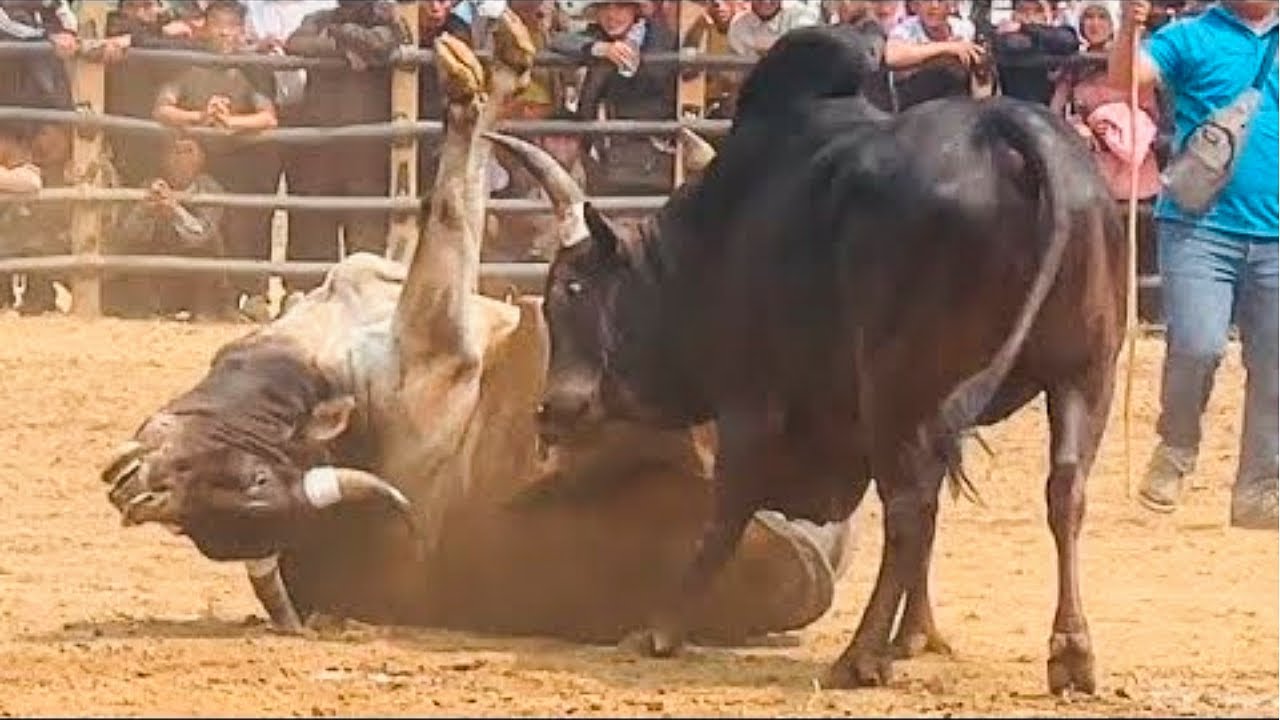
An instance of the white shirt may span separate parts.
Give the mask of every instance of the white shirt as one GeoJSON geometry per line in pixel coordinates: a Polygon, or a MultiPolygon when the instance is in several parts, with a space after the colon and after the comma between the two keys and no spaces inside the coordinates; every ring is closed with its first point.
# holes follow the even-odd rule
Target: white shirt
{"type": "MultiPolygon", "coordinates": [[[[900,21],[888,34],[891,39],[901,40],[915,44],[926,44],[935,41],[926,34],[925,29],[918,16],[909,16],[900,21]]],[[[976,36],[976,29],[972,22],[966,19],[951,16],[947,18],[951,37],[947,40],[964,40],[973,41],[976,36]]]]}
{"type": "Polygon", "coordinates": [[[783,5],[775,15],[767,22],[751,11],[742,12],[733,19],[728,30],[728,41],[733,53],[746,56],[758,57],[768,50],[780,37],[793,29],[820,24],[820,15],[807,5],[783,5]]]}
{"type": "MultiPolygon", "coordinates": [[[[332,9],[337,6],[336,0],[244,0],[246,11],[246,30],[252,40],[273,39],[283,43],[299,28],[307,15],[315,12],[332,9]]],[[[301,101],[307,79],[306,70],[284,70],[275,74],[277,92],[275,100],[278,106],[291,105],[301,101]]]]}

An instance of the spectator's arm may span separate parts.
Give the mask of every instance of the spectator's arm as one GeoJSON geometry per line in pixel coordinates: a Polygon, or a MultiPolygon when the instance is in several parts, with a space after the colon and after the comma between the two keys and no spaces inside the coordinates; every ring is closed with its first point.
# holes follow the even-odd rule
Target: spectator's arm
{"type": "Polygon", "coordinates": [[[884,60],[886,67],[893,69],[901,69],[913,67],[943,56],[955,54],[953,42],[942,42],[917,43],[896,38],[890,38],[885,44],[884,60]]]}
{"type": "Polygon", "coordinates": [[[288,54],[307,57],[341,57],[343,53],[335,40],[326,33],[324,20],[327,16],[328,11],[321,11],[306,16],[300,26],[286,41],[285,49],[288,54]]]}
{"type": "Polygon", "coordinates": [[[585,33],[564,32],[553,35],[546,46],[553,52],[570,57],[586,60],[593,58],[592,49],[597,39],[585,33]]]}
{"type": "Polygon", "coordinates": [[[255,91],[252,96],[253,112],[245,114],[233,114],[226,118],[226,126],[233,131],[242,132],[256,132],[278,128],[278,118],[275,106],[271,99],[260,93],[255,91]]]}
{"type": "Polygon", "coordinates": [[[201,125],[205,123],[206,118],[203,110],[197,111],[182,109],[179,105],[180,91],[175,83],[168,83],[160,88],[153,110],[153,119],[162,124],[172,127],[185,127],[201,125]]]}
{"type": "Polygon", "coordinates": [[[351,23],[340,25],[340,30],[334,33],[338,38],[336,45],[341,50],[355,52],[365,59],[382,64],[388,62],[401,43],[401,35],[394,26],[382,26],[366,27],[351,23]]]}
{"type": "Polygon", "coordinates": [[[1134,51],[1135,34],[1141,32],[1134,22],[1133,13],[1137,8],[1132,6],[1125,9],[1119,33],[1112,45],[1108,60],[1108,81],[1114,88],[1128,90],[1135,75],[1140,87],[1148,87],[1159,82],[1176,83],[1181,69],[1181,59],[1185,57],[1180,46],[1185,39],[1182,33],[1176,31],[1180,24],[1174,23],[1166,26],[1152,38],[1146,51],[1139,47],[1136,59],[1134,51]]]}
{"type": "Polygon", "coordinates": [[[177,204],[173,207],[170,219],[170,226],[181,242],[189,246],[199,247],[207,245],[212,237],[216,230],[216,224],[209,218],[197,212],[192,212],[181,204],[177,204]]]}
{"type": "Polygon", "coordinates": [[[0,6],[0,39],[29,41],[47,38],[46,30],[42,28],[25,24],[14,19],[0,6]]]}
{"type": "Polygon", "coordinates": [[[108,17],[107,38],[116,42],[122,47],[160,49],[191,50],[199,48],[199,42],[189,37],[171,36],[156,33],[151,29],[133,22],[122,16],[112,15],[108,17]]]}
{"type": "Polygon", "coordinates": [[[43,187],[43,183],[40,171],[34,164],[26,163],[13,167],[0,166],[0,193],[13,194],[22,194],[39,192],[43,187]]]}

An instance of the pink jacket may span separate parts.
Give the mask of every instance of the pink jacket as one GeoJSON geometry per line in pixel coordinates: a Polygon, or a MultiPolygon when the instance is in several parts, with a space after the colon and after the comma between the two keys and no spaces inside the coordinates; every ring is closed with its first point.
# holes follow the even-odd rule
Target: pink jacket
{"type": "Polygon", "coordinates": [[[1139,108],[1136,120],[1136,135],[1133,134],[1130,106],[1124,102],[1110,102],[1097,107],[1085,120],[1094,133],[1098,148],[1094,153],[1114,197],[1118,199],[1128,199],[1130,190],[1130,164],[1136,151],[1136,161],[1139,166],[1138,199],[1146,199],[1159,193],[1160,185],[1156,160],[1151,148],[1157,133],[1156,125],[1146,112],[1139,108]]]}

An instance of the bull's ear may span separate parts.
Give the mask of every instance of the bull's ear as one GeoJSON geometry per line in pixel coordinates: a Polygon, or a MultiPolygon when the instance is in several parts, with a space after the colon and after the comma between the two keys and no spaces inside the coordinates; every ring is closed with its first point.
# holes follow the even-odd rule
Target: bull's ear
{"type": "Polygon", "coordinates": [[[342,435],[347,429],[351,416],[356,404],[355,398],[350,395],[345,395],[319,402],[313,409],[304,429],[305,435],[309,440],[320,443],[327,443],[342,435]]]}
{"type": "Polygon", "coordinates": [[[591,203],[587,201],[583,208],[584,218],[591,236],[591,240],[604,256],[611,257],[617,253],[619,245],[619,240],[607,219],[597,211],[591,203]]]}

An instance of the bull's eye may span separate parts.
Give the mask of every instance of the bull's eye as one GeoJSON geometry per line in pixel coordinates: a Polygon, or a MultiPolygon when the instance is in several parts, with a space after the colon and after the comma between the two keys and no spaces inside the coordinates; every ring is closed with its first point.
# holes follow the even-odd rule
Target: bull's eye
{"type": "Polygon", "coordinates": [[[579,281],[576,280],[570,281],[566,284],[566,291],[570,297],[575,297],[581,295],[584,290],[584,285],[579,281]]]}
{"type": "Polygon", "coordinates": [[[259,489],[265,487],[268,483],[270,479],[269,473],[264,470],[256,470],[250,477],[250,489],[259,489]]]}

